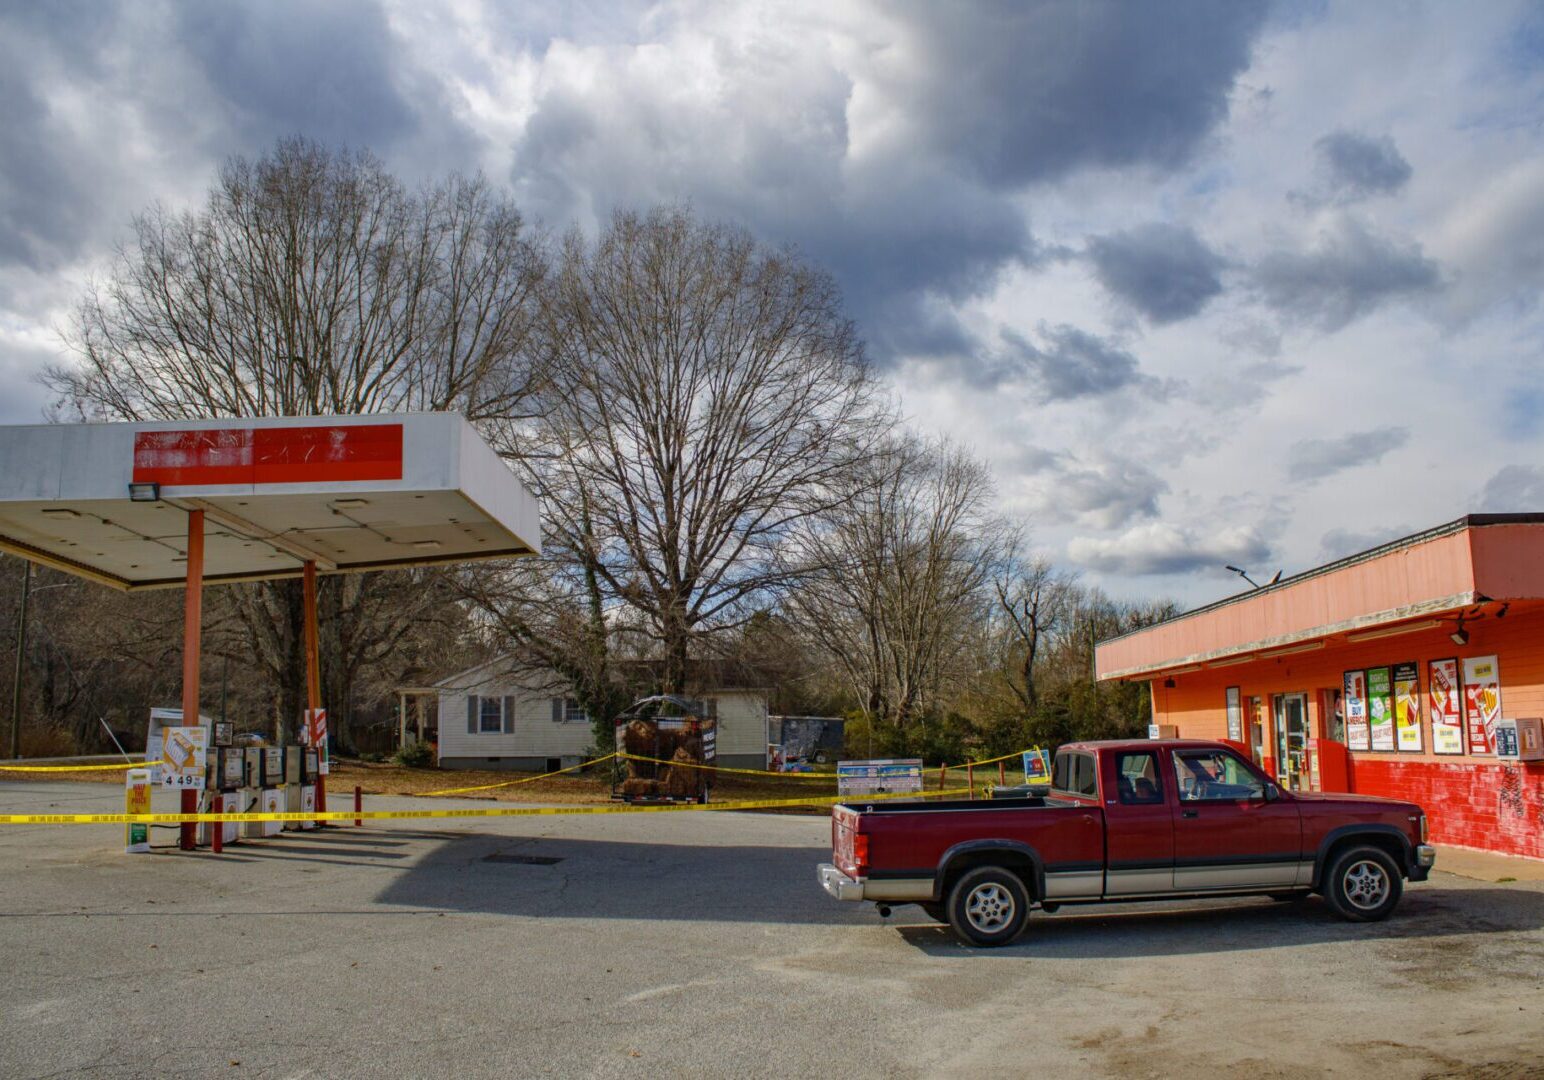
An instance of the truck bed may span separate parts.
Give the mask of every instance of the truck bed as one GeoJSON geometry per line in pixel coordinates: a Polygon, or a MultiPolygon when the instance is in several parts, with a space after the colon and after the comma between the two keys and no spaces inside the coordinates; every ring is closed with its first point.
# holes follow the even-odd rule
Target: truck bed
{"type": "Polygon", "coordinates": [[[1071,802],[1046,796],[984,800],[967,800],[915,801],[889,800],[867,804],[858,798],[838,805],[841,809],[868,814],[926,813],[944,811],[997,811],[1030,808],[1061,807],[1077,805],[1071,802]]]}

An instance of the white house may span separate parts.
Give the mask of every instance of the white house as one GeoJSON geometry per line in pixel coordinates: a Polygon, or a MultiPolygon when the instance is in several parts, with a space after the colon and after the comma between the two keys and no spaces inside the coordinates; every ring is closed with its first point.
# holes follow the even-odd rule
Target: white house
{"type": "MultiPolygon", "coordinates": [[[[595,745],[590,720],[573,697],[570,685],[555,673],[534,672],[507,655],[437,682],[439,714],[439,762],[442,767],[552,771],[580,763],[583,753],[595,745]]],[[[765,768],[769,704],[764,689],[729,687],[706,690],[699,695],[718,724],[717,745],[718,763],[726,767],[765,768]]]]}

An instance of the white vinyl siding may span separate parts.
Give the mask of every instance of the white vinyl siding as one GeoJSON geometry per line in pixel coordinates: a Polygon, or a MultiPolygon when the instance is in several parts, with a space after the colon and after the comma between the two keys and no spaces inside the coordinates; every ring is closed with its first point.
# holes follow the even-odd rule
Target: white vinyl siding
{"type": "MultiPolygon", "coordinates": [[[[594,743],[591,725],[566,684],[555,678],[544,685],[525,671],[513,677],[497,661],[442,682],[439,701],[440,716],[462,718],[456,723],[441,723],[438,748],[441,759],[483,759],[499,757],[547,759],[579,756],[594,743]],[[497,730],[483,731],[482,699],[498,702],[501,723],[497,730]]],[[[719,728],[717,748],[719,755],[765,755],[766,701],[763,693],[746,691],[720,691],[707,696],[715,702],[719,728]]]]}

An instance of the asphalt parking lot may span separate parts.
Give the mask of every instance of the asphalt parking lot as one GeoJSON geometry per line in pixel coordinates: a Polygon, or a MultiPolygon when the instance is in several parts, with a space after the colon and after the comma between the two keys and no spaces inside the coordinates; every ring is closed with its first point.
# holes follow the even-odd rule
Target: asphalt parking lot
{"type": "MultiPolygon", "coordinates": [[[[870,905],[837,904],[817,889],[813,866],[828,855],[826,818],[717,813],[389,823],[245,843],[224,853],[123,855],[120,827],[0,826],[1,1075],[8,1077],[210,1077],[798,1076],[889,1077],[1070,1072],[1088,1076],[1540,1076],[1544,1066],[1544,883],[1488,884],[1440,872],[1411,890],[1391,922],[1370,927],[1339,923],[1319,901],[1286,906],[1258,900],[1077,909],[1033,917],[1028,935],[1008,950],[969,951],[911,907],[882,923],[870,905]]],[[[100,785],[0,783],[0,806],[9,812],[116,808],[122,793],[100,785]]],[[[371,808],[406,808],[413,799],[375,799],[371,808]]]]}

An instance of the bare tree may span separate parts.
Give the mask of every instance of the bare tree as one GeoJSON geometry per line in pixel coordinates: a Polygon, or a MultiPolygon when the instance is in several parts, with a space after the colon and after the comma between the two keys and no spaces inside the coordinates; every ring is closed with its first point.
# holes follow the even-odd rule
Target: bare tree
{"type": "Polygon", "coordinates": [[[1036,677],[1042,643],[1061,626],[1077,599],[1072,578],[1060,572],[1044,557],[1023,558],[1014,542],[994,575],[993,587],[1001,617],[1000,623],[1007,655],[1003,658],[1016,676],[1008,681],[1009,687],[1025,710],[1033,710],[1040,703],[1036,677]]]}
{"type": "Polygon", "coordinates": [[[840,666],[863,713],[871,719],[903,728],[938,706],[949,682],[974,672],[970,630],[983,623],[990,600],[986,591],[1002,540],[987,510],[993,488],[987,468],[956,446],[899,439],[849,482],[848,496],[805,530],[792,555],[815,569],[789,597],[789,610],[805,631],[840,666]]]}
{"type": "Polygon", "coordinates": [[[786,252],[769,250],[738,229],[700,223],[683,210],[617,214],[594,243],[570,235],[544,295],[544,382],[540,414],[517,445],[547,512],[546,545],[575,571],[571,595],[586,613],[579,624],[594,653],[618,620],[647,634],[663,660],[662,689],[685,690],[694,641],[742,622],[758,606],[766,606],[787,583],[790,569],[776,554],[796,524],[832,508],[844,495],[845,477],[869,452],[880,430],[870,374],[832,279],[786,252]]]}
{"type": "MultiPolygon", "coordinates": [[[[408,191],[371,155],[335,152],[303,139],[289,139],[255,162],[238,157],[226,163],[202,210],[179,213],[157,206],[134,220],[134,234],[105,281],[91,289],[78,310],[71,337],[79,362],[49,372],[59,415],[130,420],[365,413],[404,410],[457,410],[484,426],[507,425],[528,418],[535,372],[528,360],[545,260],[514,207],[479,178],[454,177],[416,192],[408,191]]],[[[330,645],[323,662],[329,704],[346,739],[351,682],[362,666],[381,661],[426,606],[444,599],[421,574],[323,580],[320,598],[330,645]]],[[[280,685],[282,724],[298,718],[303,681],[297,584],[278,582],[232,589],[253,651],[280,685]]]]}

